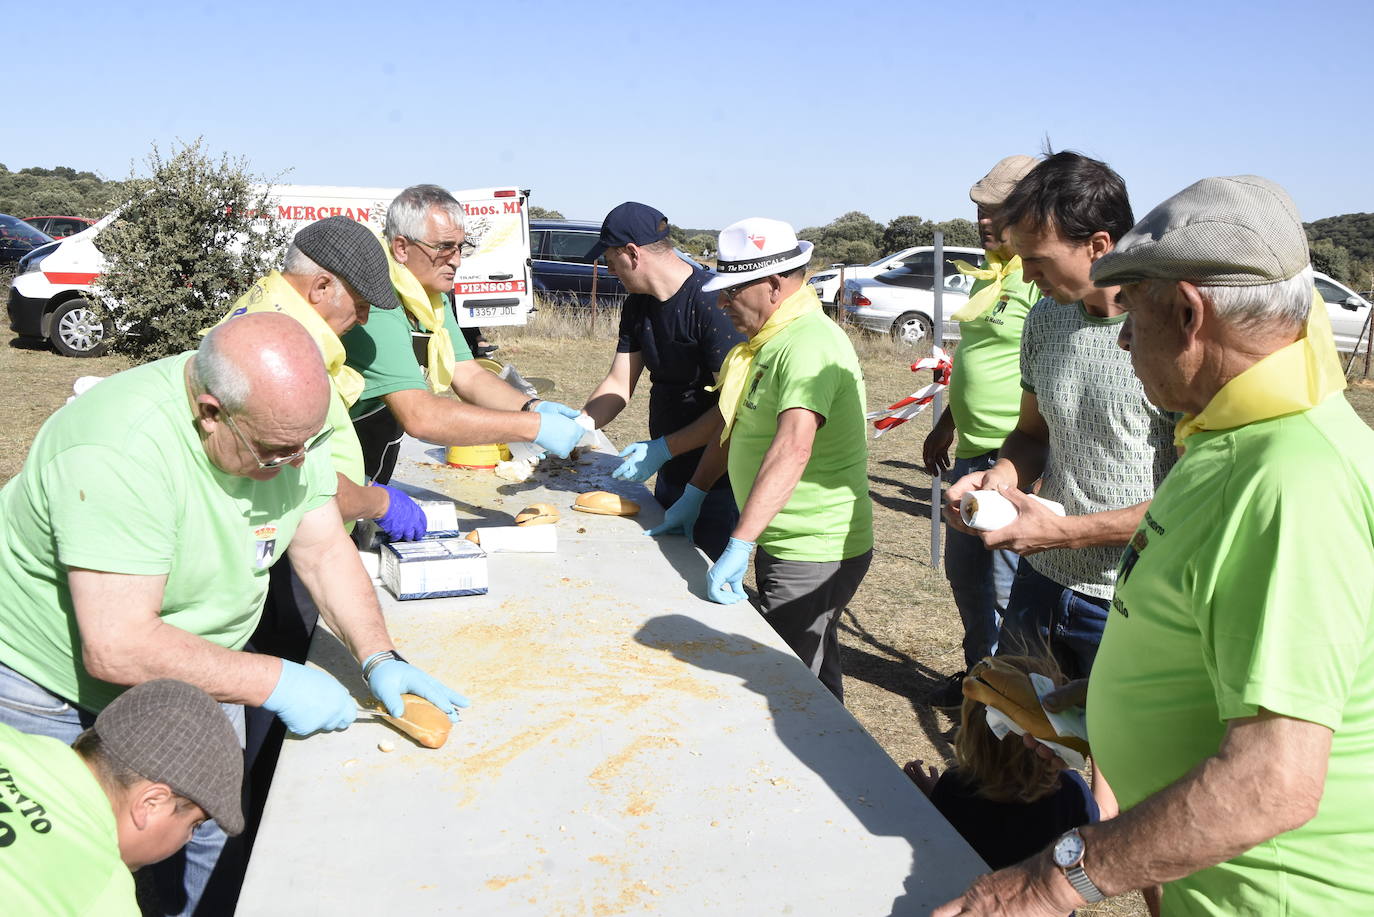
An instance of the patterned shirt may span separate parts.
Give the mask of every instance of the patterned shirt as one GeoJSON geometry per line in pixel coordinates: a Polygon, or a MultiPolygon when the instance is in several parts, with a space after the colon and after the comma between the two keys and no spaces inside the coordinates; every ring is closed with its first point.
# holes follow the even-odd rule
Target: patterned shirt
{"type": "MultiPolygon", "coordinates": [[[[1021,354],[1022,387],[1035,395],[1049,433],[1049,455],[1039,496],[1061,503],[1070,516],[1125,508],[1150,499],[1177,457],[1173,444],[1173,417],[1146,401],[1143,388],[1132,367],[1129,355],[1116,342],[1125,314],[1104,318],[1089,314],[1080,302],[1065,306],[1045,297],[1033,307],[1025,322],[1021,354]]],[[[1026,558],[1037,572],[1059,584],[1098,598],[1111,598],[1122,546],[1097,546],[1078,549],[1051,549],[1026,558]]]]}

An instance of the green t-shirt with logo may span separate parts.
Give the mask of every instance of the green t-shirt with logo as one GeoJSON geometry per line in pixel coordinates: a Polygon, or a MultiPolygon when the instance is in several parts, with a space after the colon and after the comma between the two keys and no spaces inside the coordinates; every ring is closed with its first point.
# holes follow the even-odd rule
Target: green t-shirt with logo
{"type": "MultiPolygon", "coordinates": [[[[961,323],[959,343],[953,359],[954,366],[949,387],[949,406],[959,435],[955,453],[957,458],[970,458],[998,449],[1017,423],[1021,399],[1020,350],[1023,324],[1030,309],[1039,298],[1038,288],[1025,280],[1019,269],[1005,278],[997,303],[976,319],[961,323]]],[[[972,287],[970,298],[993,281],[980,279],[972,287]]]]}
{"type": "Polygon", "coordinates": [[[872,548],[872,506],[868,491],[865,391],[860,364],[846,335],[819,310],[799,317],[765,344],[755,356],[730,436],[728,471],[739,507],[743,509],[764,457],[778,430],[778,414],[792,408],[806,408],[826,418],[816,435],[810,458],[789,501],[759,537],[758,544],[778,559],[798,561],[836,561],[856,556],[872,548]]]}
{"type": "Polygon", "coordinates": [[[84,668],[67,576],[69,566],[131,575],[166,576],[161,615],[163,621],[230,649],[240,649],[257,624],[267,588],[269,567],[284,553],[303,515],[331,499],[338,480],[325,450],[310,453],[300,468],[285,466],[267,482],[226,474],[210,462],[203,449],[184,381],[184,369],[193,353],[180,354],[109,377],[50,417],[39,430],[22,470],[0,493],[0,661],[56,694],[96,712],[124,689],[91,677],[84,668]]]}
{"type": "Polygon", "coordinates": [[[109,800],[87,766],[72,749],[57,739],[23,733],[0,723],[0,890],[0,910],[9,915],[44,915],[48,917],[139,917],[131,872],[121,859],[114,816],[109,800]]]}
{"type": "Polygon", "coordinates": [[[1374,809],[1369,802],[1374,770],[1374,434],[1338,393],[1308,411],[1187,438],[1185,454],[1162,484],[1121,562],[1113,607],[1091,677],[1087,707],[1092,750],[1125,810],[1175,781],[1219,749],[1229,720],[1254,716],[1260,708],[1334,730],[1325,787],[1316,818],[1217,866],[1167,885],[1164,896],[1165,914],[1374,914],[1374,809]]]}
{"type": "MultiPolygon", "coordinates": [[[[358,371],[366,381],[363,393],[350,410],[350,416],[356,420],[375,412],[382,404],[382,396],[400,391],[430,389],[416,354],[415,340],[425,345],[428,337],[414,325],[404,308],[386,310],[373,308],[366,324],[355,326],[341,338],[347,351],[347,365],[358,371]]],[[[474,358],[455,317],[450,298],[445,296],[443,313],[444,324],[449,333],[457,362],[474,358]]]]}

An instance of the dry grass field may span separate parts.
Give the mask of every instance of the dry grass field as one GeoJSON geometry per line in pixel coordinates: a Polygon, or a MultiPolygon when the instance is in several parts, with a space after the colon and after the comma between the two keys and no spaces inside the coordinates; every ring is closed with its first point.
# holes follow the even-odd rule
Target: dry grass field
{"type": "MultiPolygon", "coordinates": [[[[954,724],[944,713],[929,706],[925,698],[943,676],[962,668],[960,622],[942,572],[931,565],[930,534],[931,479],[918,469],[920,444],[931,423],[927,414],[871,443],[869,467],[876,543],[873,566],[842,622],[847,706],[899,765],[914,757],[941,764],[950,758],[954,724]]],[[[530,328],[492,329],[491,339],[500,346],[496,357],[515,364],[523,374],[555,380],[554,399],[578,405],[603,376],[614,350],[615,314],[602,313],[593,327],[586,314],[543,310],[530,328]]],[[[12,342],[0,348],[0,484],[18,472],[29,444],[42,421],[65,402],[74,380],[81,375],[107,375],[128,365],[121,357],[77,361],[12,342]]],[[[886,339],[853,334],[864,367],[870,410],[885,406],[930,381],[927,373],[917,377],[907,367],[918,354],[897,350],[886,339]]],[[[647,399],[642,393],[606,431],[618,446],[646,436],[647,399]]],[[[1374,420],[1374,387],[1365,381],[1352,387],[1348,397],[1367,421],[1374,420]]],[[[1084,909],[1084,914],[1143,915],[1145,909],[1135,897],[1084,909]]]]}

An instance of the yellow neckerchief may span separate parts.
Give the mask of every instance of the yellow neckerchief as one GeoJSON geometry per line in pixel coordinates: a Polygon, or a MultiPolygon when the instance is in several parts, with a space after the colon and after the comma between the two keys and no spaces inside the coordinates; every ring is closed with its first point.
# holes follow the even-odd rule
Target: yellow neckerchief
{"type": "Polygon", "coordinates": [[[274,311],[284,313],[299,322],[307,331],[320,349],[324,364],[336,390],[347,405],[351,406],[358,400],[365,386],[361,375],[345,363],[346,352],[340,338],[303,296],[276,270],[260,279],[242,296],[235,303],[224,322],[241,314],[274,311]]]}
{"type": "Polygon", "coordinates": [[[453,343],[443,317],[445,306],[442,294],[428,292],[411,271],[395,260],[389,244],[379,235],[379,239],[388,259],[391,281],[406,311],[429,336],[427,356],[428,380],[433,393],[441,393],[450,387],[456,358],[453,343]]]}
{"type": "Polygon", "coordinates": [[[1229,381],[1217,392],[1201,413],[1183,417],[1176,426],[1174,443],[1181,445],[1188,436],[1200,431],[1230,429],[1279,416],[1305,411],[1317,405],[1329,396],[1346,388],[1345,374],[1338,357],[1325,303],[1316,293],[1303,337],[1264,358],[1229,381]]]}
{"type": "Polygon", "coordinates": [[[719,405],[725,424],[720,439],[722,445],[729,437],[754,357],[765,344],[798,318],[822,308],[813,285],[805,285],[781,302],[776,310],[752,338],[733,347],[726,356],[721,367],[718,384],[706,389],[720,392],[719,405]]]}
{"type": "Polygon", "coordinates": [[[951,320],[961,322],[971,321],[981,316],[997,302],[1001,294],[1003,284],[1008,276],[1021,271],[1022,263],[1019,255],[1014,255],[1004,263],[998,255],[988,251],[984,268],[978,268],[962,260],[952,262],[961,274],[980,280],[992,280],[989,284],[981,289],[969,299],[967,303],[950,316],[951,320]]]}

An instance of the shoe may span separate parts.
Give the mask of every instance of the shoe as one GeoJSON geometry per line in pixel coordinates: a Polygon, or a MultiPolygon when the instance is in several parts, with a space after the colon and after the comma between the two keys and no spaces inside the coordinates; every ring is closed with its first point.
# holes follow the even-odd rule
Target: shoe
{"type": "Polygon", "coordinates": [[[949,676],[939,683],[935,689],[929,694],[928,702],[932,707],[961,707],[964,697],[961,683],[966,676],[966,671],[960,671],[949,676]]]}

